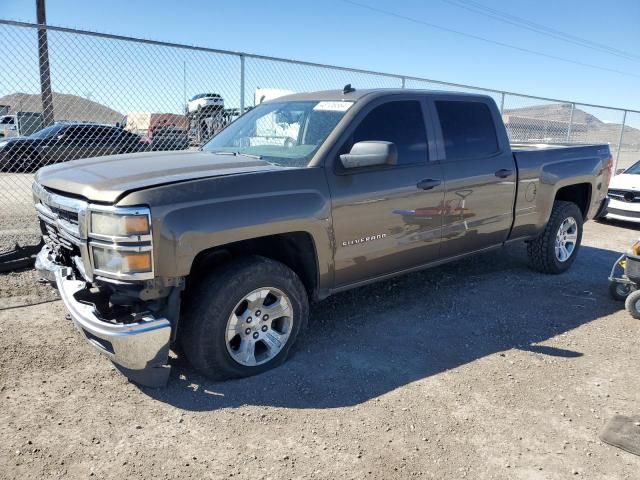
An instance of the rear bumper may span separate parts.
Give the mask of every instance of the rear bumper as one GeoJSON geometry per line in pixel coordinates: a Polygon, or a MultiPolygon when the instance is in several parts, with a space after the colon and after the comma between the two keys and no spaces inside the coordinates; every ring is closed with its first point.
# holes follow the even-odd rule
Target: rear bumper
{"type": "Polygon", "coordinates": [[[55,284],[74,324],[92,346],[111,359],[118,369],[131,380],[145,386],[156,387],[165,386],[171,369],[167,364],[171,334],[171,323],[165,318],[157,318],[149,314],[134,323],[113,323],[102,320],[97,316],[93,305],[79,301],[75,295],[86,288],[86,282],[71,278],[71,269],[57,264],[51,260],[49,248],[45,246],[38,255],[36,262],[36,268],[43,277],[55,284]]]}

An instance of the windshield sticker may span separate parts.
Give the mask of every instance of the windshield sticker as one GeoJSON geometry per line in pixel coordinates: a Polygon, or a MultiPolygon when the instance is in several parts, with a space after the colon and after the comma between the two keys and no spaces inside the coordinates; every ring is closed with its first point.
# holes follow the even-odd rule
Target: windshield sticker
{"type": "Polygon", "coordinates": [[[315,111],[331,111],[344,112],[348,110],[353,104],[353,102],[341,101],[322,101],[312,108],[315,111]]]}

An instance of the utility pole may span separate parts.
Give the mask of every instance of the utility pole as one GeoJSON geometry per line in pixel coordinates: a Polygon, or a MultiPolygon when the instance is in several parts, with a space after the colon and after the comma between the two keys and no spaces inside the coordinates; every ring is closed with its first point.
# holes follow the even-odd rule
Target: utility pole
{"type": "Polygon", "coordinates": [[[46,19],[45,0],[36,0],[36,9],[38,28],[38,48],[41,94],[42,109],[43,115],[43,126],[48,126],[54,123],[54,116],[50,72],[47,35],[46,24],[46,19]]]}

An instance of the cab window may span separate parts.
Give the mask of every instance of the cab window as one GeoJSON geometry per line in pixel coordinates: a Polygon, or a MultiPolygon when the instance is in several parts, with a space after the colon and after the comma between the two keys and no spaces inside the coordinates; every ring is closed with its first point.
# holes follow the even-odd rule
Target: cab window
{"type": "Polygon", "coordinates": [[[494,122],[489,108],[485,103],[465,101],[436,101],[435,103],[440,122],[445,149],[446,159],[451,160],[484,157],[497,153],[499,149],[494,122]]]}
{"type": "Polygon", "coordinates": [[[395,143],[398,153],[398,165],[425,163],[428,157],[428,148],[425,124],[420,101],[393,101],[377,106],[368,113],[355,130],[349,142],[349,149],[354,144],[361,141],[386,141],[395,143]]]}

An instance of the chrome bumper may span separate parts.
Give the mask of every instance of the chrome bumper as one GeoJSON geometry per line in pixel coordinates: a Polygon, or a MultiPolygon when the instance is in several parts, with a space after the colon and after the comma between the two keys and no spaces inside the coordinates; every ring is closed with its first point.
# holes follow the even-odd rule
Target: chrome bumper
{"type": "Polygon", "coordinates": [[[167,364],[171,331],[170,322],[165,318],[156,318],[150,315],[134,323],[121,324],[105,322],[97,317],[93,305],[82,303],[76,299],[75,294],[86,287],[86,282],[69,278],[72,272],[70,268],[56,264],[51,260],[49,248],[45,246],[38,255],[36,261],[36,268],[41,276],[55,284],[66,307],[75,325],[91,345],[110,358],[117,368],[131,380],[145,386],[156,387],[165,386],[171,369],[167,364]]]}

